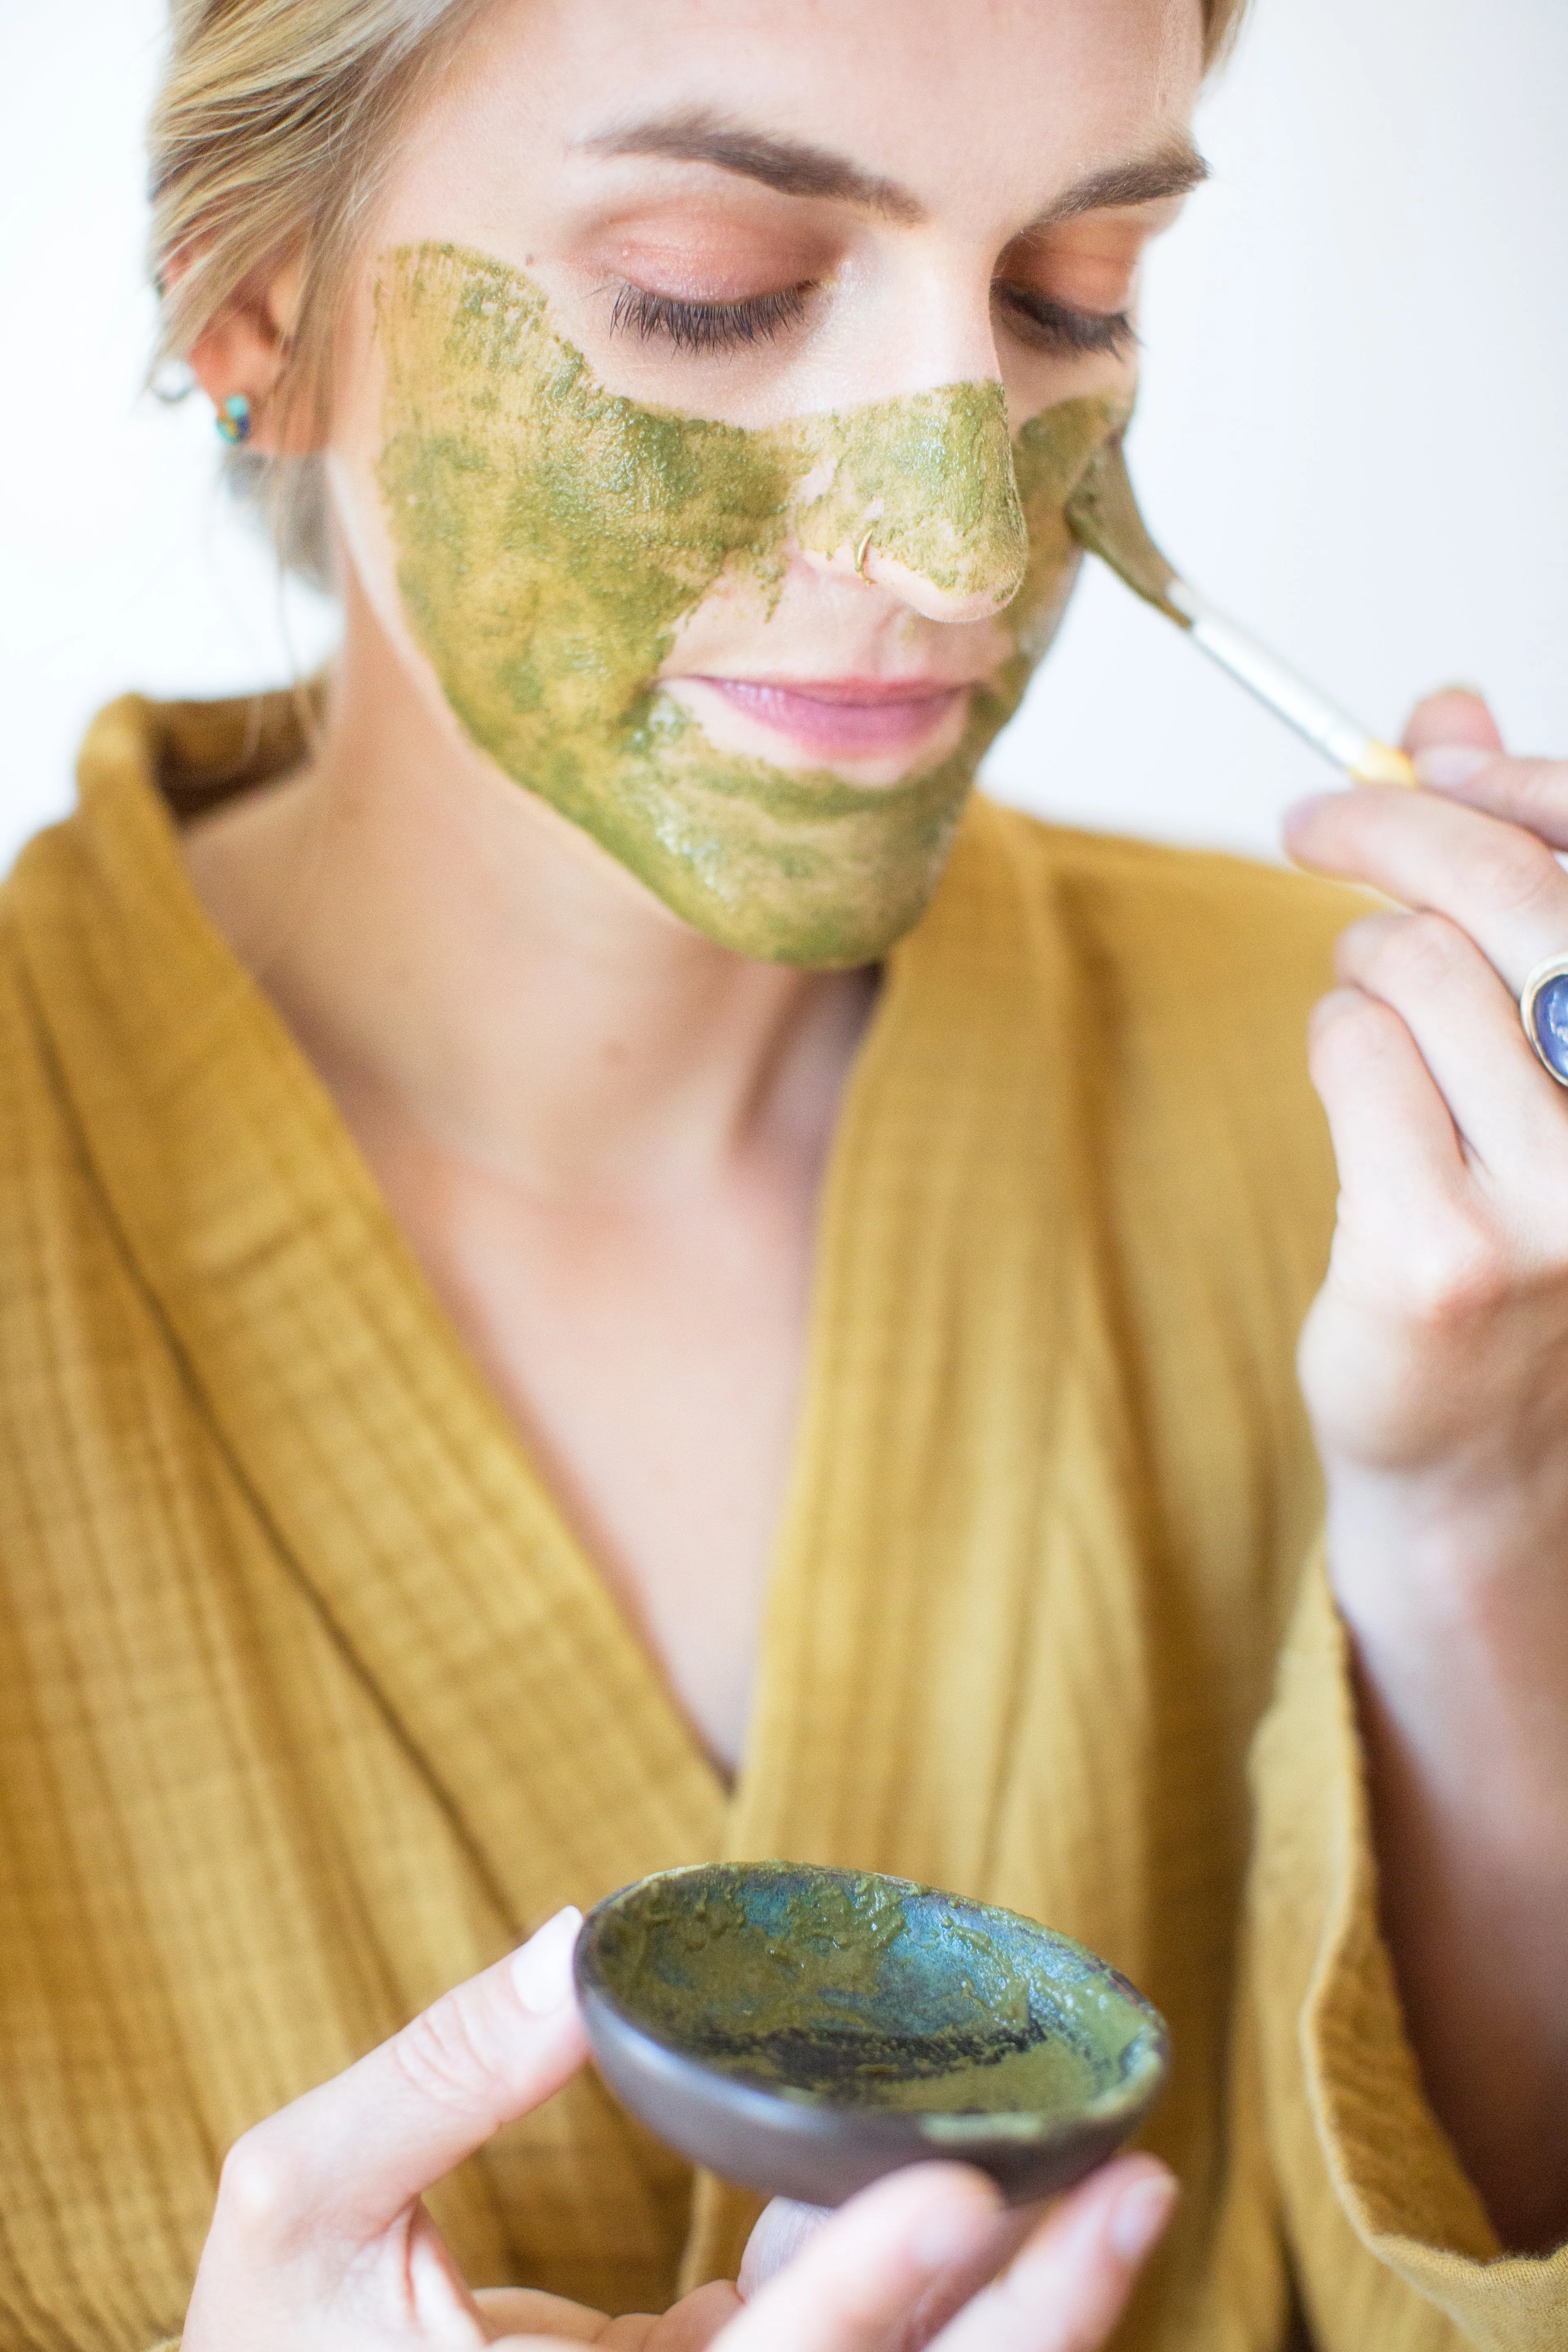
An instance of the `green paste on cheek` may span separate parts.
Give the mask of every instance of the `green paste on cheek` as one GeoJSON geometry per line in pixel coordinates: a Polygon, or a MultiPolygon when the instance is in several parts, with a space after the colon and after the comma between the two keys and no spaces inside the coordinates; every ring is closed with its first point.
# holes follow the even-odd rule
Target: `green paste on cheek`
{"type": "Polygon", "coordinates": [[[465,730],[506,772],[581,826],[694,928],[745,956],[826,969],[876,961],[920,916],[934,889],[981,756],[1016,704],[1060,617],[1079,558],[1063,510],[1094,450],[1125,421],[1126,402],[1084,397],[1046,410],[1010,442],[1000,385],[963,383],[755,431],[646,406],[606,391],[550,322],[542,289],[501,262],[448,247],[423,246],[389,256],[376,294],[387,384],[381,478],[409,621],[465,730]],[[984,595],[1000,611],[1016,649],[993,683],[973,692],[961,745],[937,765],[893,786],[874,787],[722,751],[655,682],[682,620],[714,588],[754,599],[759,627],[773,605],[794,547],[826,554],[857,550],[869,530],[878,551],[953,594],[984,595]]]}

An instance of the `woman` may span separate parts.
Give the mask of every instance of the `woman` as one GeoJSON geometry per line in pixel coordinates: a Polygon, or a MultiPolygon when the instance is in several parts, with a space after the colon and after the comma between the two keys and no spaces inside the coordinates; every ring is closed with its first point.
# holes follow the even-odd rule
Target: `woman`
{"type": "Polygon", "coordinates": [[[190,0],[154,139],[168,316],[231,437],[325,478],[347,630],[322,709],[116,705],[88,740],[80,813],[27,851],[5,894],[5,2015],[9,2116],[0,2290],[7,2347],[428,2347],[561,2336],[672,2347],[1017,2346],[1520,2347],[1563,2341],[1568,2221],[1561,1455],[1568,1258],[1564,1097],[1522,1038],[1512,993],[1568,942],[1568,775],[1507,759],[1479,702],[1446,695],[1412,722],[1428,793],[1330,796],[1293,819],[1296,858],[1419,910],[1370,915],[1325,885],[1047,829],[970,797],[973,765],[1047,643],[1073,575],[1065,499],[1131,403],[1137,259],[1201,172],[1185,125],[1227,11],[1185,0],[701,6],[699,0],[190,0]],[[973,2175],[943,2166],[883,2182],[785,2260],[799,2217],[773,2214],[732,2288],[756,2205],[653,2146],[587,2074],[564,1970],[575,1909],[646,1869],[725,1851],[836,1861],[930,1878],[1051,1919],[1127,1968],[1171,2017],[1178,2065],[1151,2138],[1019,2241],[973,2175]]]}

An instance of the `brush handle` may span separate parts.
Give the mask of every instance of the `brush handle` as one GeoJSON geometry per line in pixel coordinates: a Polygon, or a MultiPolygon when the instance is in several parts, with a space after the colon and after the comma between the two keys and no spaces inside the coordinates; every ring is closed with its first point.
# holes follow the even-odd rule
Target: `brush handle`
{"type": "Polygon", "coordinates": [[[1289,669],[1242,629],[1209,606],[1185,582],[1176,578],[1165,591],[1169,602],[1182,615],[1193,640],[1219,665],[1336,765],[1360,782],[1414,787],[1417,781],[1408,756],[1376,739],[1289,669]]]}

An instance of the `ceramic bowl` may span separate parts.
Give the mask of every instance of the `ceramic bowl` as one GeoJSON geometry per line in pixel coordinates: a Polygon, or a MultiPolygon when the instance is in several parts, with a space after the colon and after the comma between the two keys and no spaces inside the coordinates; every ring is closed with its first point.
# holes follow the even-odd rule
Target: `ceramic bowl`
{"type": "Polygon", "coordinates": [[[1110,2156],[1144,2119],[1166,2077],[1169,2043],[1161,2016],[1124,1978],[1086,1948],[1020,1916],[893,1877],[780,1863],[699,1865],[656,1874],[607,1897],[585,1918],[574,1953],[576,1986],[600,2072],[625,2105],[672,2147],[730,2179],[772,2194],[834,2206],[883,2173],[927,2158],[960,2159],[985,2170],[1016,2203],[1063,2189],[1110,2156]]]}

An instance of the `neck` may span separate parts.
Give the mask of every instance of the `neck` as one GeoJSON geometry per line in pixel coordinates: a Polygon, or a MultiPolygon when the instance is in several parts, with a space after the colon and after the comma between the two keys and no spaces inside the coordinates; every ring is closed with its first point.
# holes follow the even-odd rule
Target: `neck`
{"type": "Polygon", "coordinates": [[[465,739],[451,714],[408,673],[360,596],[352,591],[324,736],[310,769],[286,784],[210,819],[189,836],[188,861],[197,894],[269,993],[355,1125],[395,1118],[444,1153],[487,1168],[542,1197],[565,1200],[687,1184],[707,1168],[762,1148],[821,1156],[871,995],[867,973],[821,974],[748,961],[693,933],[574,825],[500,774],[465,739]]]}

